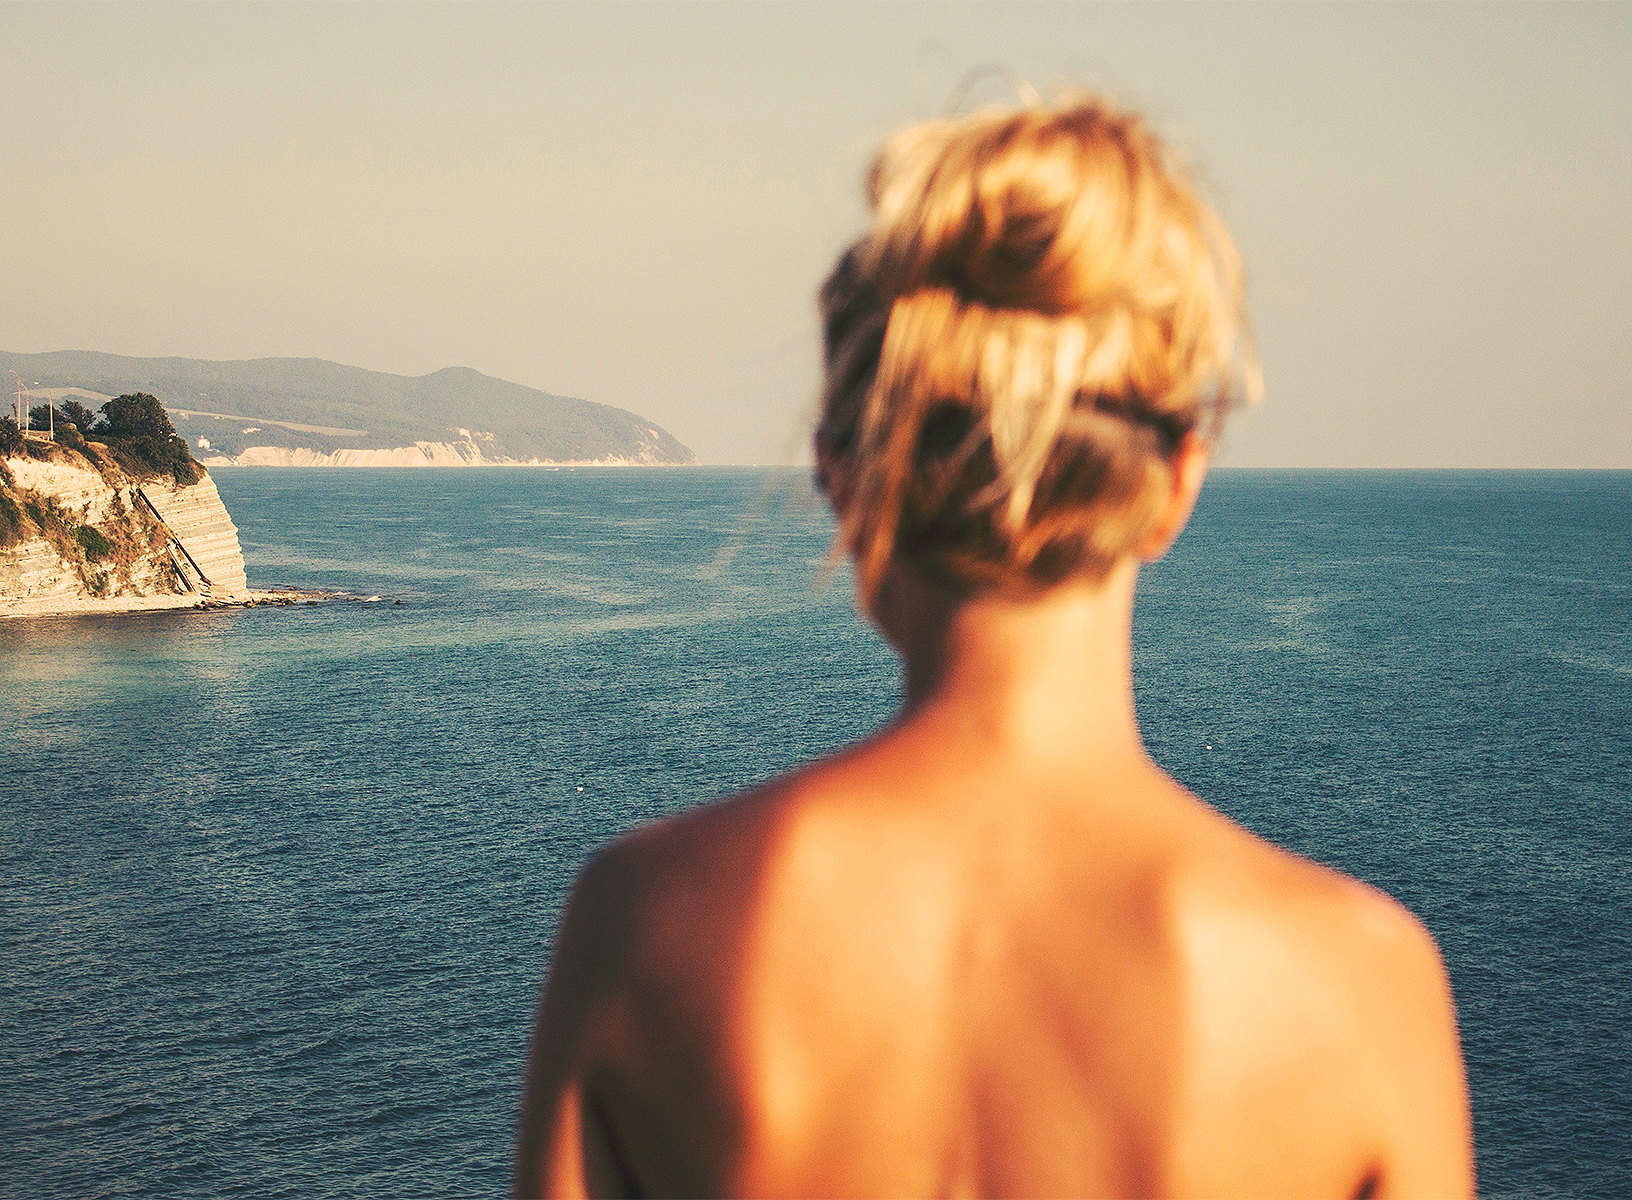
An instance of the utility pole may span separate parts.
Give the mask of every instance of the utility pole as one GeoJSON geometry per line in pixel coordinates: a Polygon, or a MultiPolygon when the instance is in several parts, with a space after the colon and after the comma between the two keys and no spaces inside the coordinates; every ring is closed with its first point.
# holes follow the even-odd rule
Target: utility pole
{"type": "MultiPolygon", "coordinates": [[[[26,439],[31,432],[31,416],[29,405],[32,397],[14,369],[12,373],[16,379],[16,424],[26,439]]],[[[48,400],[48,440],[54,441],[54,405],[48,400]]]]}

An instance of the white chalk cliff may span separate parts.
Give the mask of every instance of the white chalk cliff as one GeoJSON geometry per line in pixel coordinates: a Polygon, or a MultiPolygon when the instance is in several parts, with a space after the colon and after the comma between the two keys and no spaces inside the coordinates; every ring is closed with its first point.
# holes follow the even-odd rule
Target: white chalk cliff
{"type": "MultiPolygon", "coordinates": [[[[372,448],[342,448],[328,452],[300,446],[248,446],[234,455],[206,453],[208,447],[200,446],[201,462],[207,466],[349,467],[536,466],[630,466],[661,465],[668,462],[656,444],[642,444],[634,454],[563,460],[519,459],[495,453],[492,446],[494,434],[457,429],[458,441],[416,441],[412,445],[372,448]]],[[[653,440],[659,436],[657,430],[651,429],[653,440]]]]}
{"type": "Polygon", "coordinates": [[[229,599],[249,592],[245,568],[236,528],[222,502],[213,479],[206,474],[196,484],[182,486],[166,481],[165,487],[150,483],[141,485],[142,495],[158,513],[163,522],[206,578],[211,599],[229,599]]]}
{"type": "Polygon", "coordinates": [[[177,485],[170,479],[135,479],[103,456],[99,463],[66,446],[52,446],[43,460],[26,454],[0,459],[0,493],[7,508],[12,545],[0,545],[0,615],[109,611],[189,605],[204,600],[231,601],[249,592],[237,532],[208,474],[192,485],[177,485]]]}

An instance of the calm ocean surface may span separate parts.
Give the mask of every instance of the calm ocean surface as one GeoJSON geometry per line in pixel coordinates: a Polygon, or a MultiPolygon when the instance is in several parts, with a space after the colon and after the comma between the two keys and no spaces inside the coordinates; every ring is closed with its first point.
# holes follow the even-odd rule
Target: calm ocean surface
{"type": "MultiPolygon", "coordinates": [[[[338,588],[382,603],[0,622],[0,1195],[494,1195],[505,1188],[528,1021],[565,891],[581,860],[624,827],[754,782],[873,730],[889,718],[897,687],[891,654],[851,610],[847,578],[818,579],[832,527],[798,471],[315,471],[247,469],[214,472],[242,538],[251,582],[338,588]]],[[[1473,1090],[1482,1186],[1486,1195],[1628,1195],[1632,1176],[1632,473],[1218,473],[1209,483],[1189,533],[1143,580],[1135,635],[1140,714],[1152,752],[1175,776],[1260,834],[1382,886],[1421,915],[1439,939],[1454,979],[1473,1090]]]]}

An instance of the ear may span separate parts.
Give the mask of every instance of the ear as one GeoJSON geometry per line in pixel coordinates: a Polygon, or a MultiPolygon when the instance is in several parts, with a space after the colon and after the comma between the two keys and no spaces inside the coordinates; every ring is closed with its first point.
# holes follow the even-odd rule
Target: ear
{"type": "Polygon", "coordinates": [[[1170,461],[1172,486],[1155,527],[1136,547],[1135,552],[1142,562],[1151,562],[1162,557],[1181,533],[1193,509],[1204,481],[1210,458],[1210,447],[1200,435],[1192,431],[1185,436],[1170,461]]]}

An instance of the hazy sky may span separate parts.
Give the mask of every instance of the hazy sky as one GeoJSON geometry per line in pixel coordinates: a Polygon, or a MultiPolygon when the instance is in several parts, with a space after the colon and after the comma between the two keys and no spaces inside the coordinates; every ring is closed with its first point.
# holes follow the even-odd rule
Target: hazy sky
{"type": "Polygon", "coordinates": [[[84,349],[220,359],[307,355],[408,375],[457,364],[544,389],[626,407],[660,422],[712,463],[800,461],[818,376],[813,294],[837,250],[861,229],[860,177],[873,148],[896,125],[940,113],[970,67],[999,61],[1041,87],[1073,82],[1110,90],[1143,109],[1196,160],[1244,252],[1267,382],[1266,404],[1229,433],[1224,461],[1241,465],[1632,466],[1632,6],[869,5],[47,6],[0,4],[0,265],[0,350],[84,349]]]}

